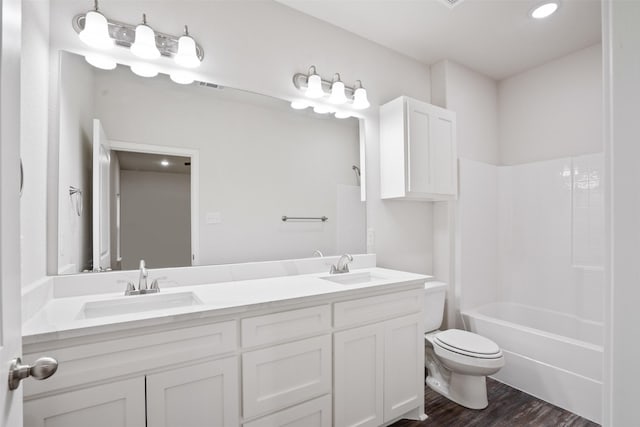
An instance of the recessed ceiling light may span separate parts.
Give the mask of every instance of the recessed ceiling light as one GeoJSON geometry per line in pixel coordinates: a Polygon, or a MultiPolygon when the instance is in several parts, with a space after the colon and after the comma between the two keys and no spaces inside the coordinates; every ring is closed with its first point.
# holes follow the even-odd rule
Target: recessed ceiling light
{"type": "Polygon", "coordinates": [[[166,160],[162,160],[161,163],[162,166],[167,167],[169,165],[169,161],[165,159],[166,160]]]}
{"type": "Polygon", "coordinates": [[[530,12],[530,17],[537,19],[542,19],[547,17],[553,14],[558,8],[558,2],[547,2],[534,7],[530,12]]]}

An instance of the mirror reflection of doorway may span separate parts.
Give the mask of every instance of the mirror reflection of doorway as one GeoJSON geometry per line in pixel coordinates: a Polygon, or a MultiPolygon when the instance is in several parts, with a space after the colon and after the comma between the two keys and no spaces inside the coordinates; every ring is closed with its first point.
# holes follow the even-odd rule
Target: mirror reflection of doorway
{"type": "Polygon", "coordinates": [[[112,265],[125,270],[137,269],[141,259],[145,259],[147,267],[153,268],[187,266],[191,264],[191,158],[184,157],[125,151],[113,150],[112,201],[111,241],[115,243],[112,253],[112,265]]]}

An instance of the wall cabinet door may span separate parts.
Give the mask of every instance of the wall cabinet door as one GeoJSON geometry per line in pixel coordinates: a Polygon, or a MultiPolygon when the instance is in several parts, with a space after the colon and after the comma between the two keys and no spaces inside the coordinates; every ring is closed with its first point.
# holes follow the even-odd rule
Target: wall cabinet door
{"type": "Polygon", "coordinates": [[[144,376],[132,379],[91,387],[76,391],[58,394],[48,397],[24,402],[24,427],[63,427],[80,426],[103,427],[145,427],[145,383],[144,376]]]}
{"type": "Polygon", "coordinates": [[[393,198],[402,198],[418,200],[445,200],[457,197],[457,166],[456,121],[455,113],[433,105],[406,97],[400,97],[380,107],[380,141],[381,195],[382,199],[393,198]]]}
{"type": "Polygon", "coordinates": [[[390,421],[423,404],[424,388],[423,378],[424,364],[424,353],[423,320],[421,315],[414,315],[385,322],[384,358],[384,422],[390,421]]]}
{"type": "Polygon", "coordinates": [[[237,357],[230,357],[225,359],[189,366],[148,375],[146,382],[148,427],[202,427],[206,426],[229,427],[239,425],[239,378],[237,357]]]}
{"type": "Polygon", "coordinates": [[[381,324],[377,324],[335,333],[334,339],[334,426],[339,427],[359,427],[378,426],[383,423],[383,384],[384,330],[381,324]]]}

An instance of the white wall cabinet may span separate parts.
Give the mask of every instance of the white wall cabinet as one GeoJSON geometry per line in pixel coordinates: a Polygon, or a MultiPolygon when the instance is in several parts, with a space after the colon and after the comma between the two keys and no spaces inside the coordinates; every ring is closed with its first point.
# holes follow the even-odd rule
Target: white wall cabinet
{"type": "Polygon", "coordinates": [[[336,333],[334,339],[335,427],[370,427],[378,426],[401,416],[411,410],[421,406],[423,397],[423,353],[422,318],[419,314],[336,333]]]}
{"type": "Polygon", "coordinates": [[[454,112],[420,101],[406,97],[400,97],[380,107],[380,152],[381,198],[386,199],[397,198],[415,200],[447,200],[456,198],[458,185],[456,130],[456,116],[454,112]]]}

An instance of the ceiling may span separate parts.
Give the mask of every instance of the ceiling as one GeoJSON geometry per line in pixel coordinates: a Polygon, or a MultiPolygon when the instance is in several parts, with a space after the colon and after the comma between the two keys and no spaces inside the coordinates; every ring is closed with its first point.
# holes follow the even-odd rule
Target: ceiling
{"type": "Polygon", "coordinates": [[[529,11],[542,0],[459,0],[453,8],[447,7],[448,0],[333,0],[329,1],[289,0],[276,0],[283,4],[430,65],[444,59],[449,59],[495,79],[500,80],[580,49],[598,43],[601,39],[600,0],[561,0],[559,11],[548,18],[539,21],[529,17],[529,11]]]}
{"type": "Polygon", "coordinates": [[[136,171],[169,173],[190,174],[190,166],[184,164],[191,161],[190,157],[185,157],[162,155],[138,152],[116,151],[121,170],[136,171]],[[166,159],[169,163],[166,167],[160,163],[166,159]]]}

